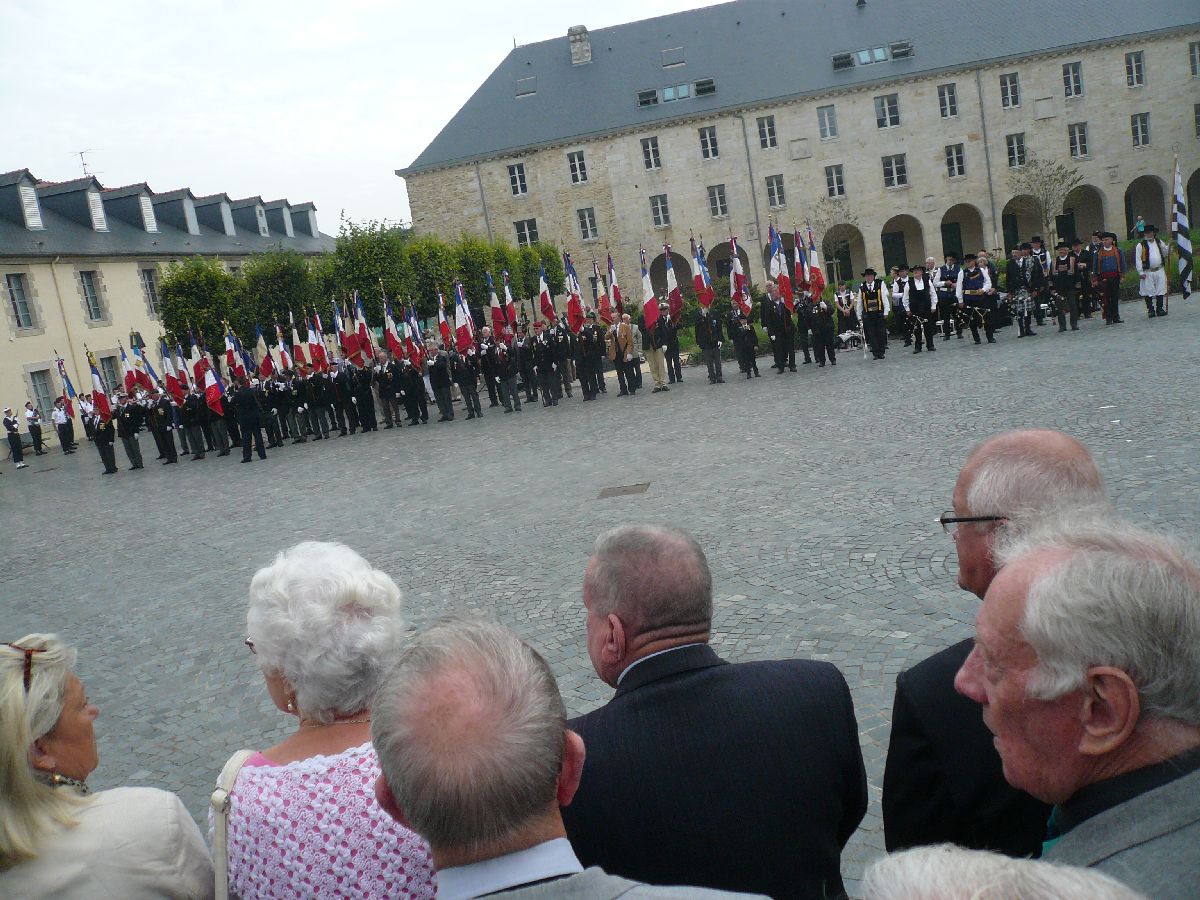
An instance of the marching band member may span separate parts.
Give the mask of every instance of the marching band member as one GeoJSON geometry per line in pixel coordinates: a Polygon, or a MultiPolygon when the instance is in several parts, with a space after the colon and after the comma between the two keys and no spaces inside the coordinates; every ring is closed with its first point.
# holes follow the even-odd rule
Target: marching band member
{"type": "Polygon", "coordinates": [[[1168,314],[1164,304],[1168,288],[1165,266],[1169,248],[1158,239],[1158,227],[1148,223],[1144,228],[1144,235],[1134,248],[1135,267],[1139,275],[1139,291],[1146,305],[1148,317],[1164,316],[1168,314]]]}
{"type": "Polygon", "coordinates": [[[886,318],[891,309],[891,304],[887,284],[877,279],[874,268],[867,268],[862,272],[863,282],[859,285],[856,301],[856,312],[862,323],[866,340],[875,360],[884,360],[886,349],[886,318]]]}
{"type": "Polygon", "coordinates": [[[906,309],[901,301],[905,287],[910,277],[907,263],[891,267],[891,278],[889,282],[889,287],[892,297],[897,298],[894,306],[896,326],[903,337],[903,345],[907,347],[913,345],[913,334],[914,324],[910,322],[906,309]]]}
{"type": "Polygon", "coordinates": [[[912,321],[912,331],[915,338],[914,354],[923,352],[923,345],[927,346],[929,352],[935,352],[936,348],[934,344],[936,295],[925,266],[919,264],[914,266],[911,276],[903,286],[903,293],[898,302],[904,306],[912,321]]]}
{"type": "Polygon", "coordinates": [[[949,341],[952,327],[958,338],[962,340],[962,323],[955,315],[957,304],[956,288],[960,270],[957,254],[952,252],[945,255],[945,263],[933,274],[938,300],[937,309],[944,341],[949,341]]]}
{"type": "Polygon", "coordinates": [[[956,298],[959,309],[969,308],[969,327],[975,344],[981,344],[978,327],[979,319],[983,320],[986,336],[989,343],[995,343],[987,310],[986,292],[991,286],[987,271],[979,268],[975,254],[967,254],[964,259],[964,267],[960,270],[956,285],[956,298]]]}
{"type": "Polygon", "coordinates": [[[1102,244],[1095,255],[1094,270],[1099,280],[1103,299],[1106,324],[1123,324],[1119,311],[1119,299],[1120,283],[1125,271],[1125,265],[1122,253],[1116,245],[1117,236],[1112,232],[1106,232],[1101,236],[1102,244]]]}
{"type": "Polygon", "coordinates": [[[1060,240],[1055,247],[1055,256],[1051,259],[1049,280],[1056,299],[1056,308],[1059,333],[1067,330],[1066,318],[1069,313],[1071,330],[1078,330],[1078,321],[1079,313],[1077,299],[1078,274],[1075,269],[1076,258],[1070,254],[1070,248],[1066,242],[1060,240]]]}

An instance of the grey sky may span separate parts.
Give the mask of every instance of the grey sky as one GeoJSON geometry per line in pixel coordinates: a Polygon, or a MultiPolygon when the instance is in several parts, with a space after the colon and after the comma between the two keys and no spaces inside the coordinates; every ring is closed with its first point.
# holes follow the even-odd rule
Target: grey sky
{"type": "Polygon", "coordinates": [[[157,192],[189,186],[197,195],[214,193],[316,202],[321,230],[336,234],[341,211],[353,219],[409,220],[408,197],[393,170],[410,163],[518,40],[521,44],[563,35],[574,23],[596,28],[702,5],[694,0],[606,0],[601,17],[564,3],[538,0],[513,4],[464,2],[453,6],[372,0],[104,0],[1,0],[0,5],[0,54],[6,73],[0,97],[0,172],[25,167],[44,180],[63,180],[83,174],[75,151],[93,147],[88,164],[106,187],[144,181],[157,192]]]}

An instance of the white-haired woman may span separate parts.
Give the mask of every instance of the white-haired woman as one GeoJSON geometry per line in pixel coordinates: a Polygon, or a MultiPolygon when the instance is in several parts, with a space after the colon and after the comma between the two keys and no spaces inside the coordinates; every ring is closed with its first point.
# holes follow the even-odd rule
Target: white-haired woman
{"type": "Polygon", "coordinates": [[[91,794],[86,782],[99,763],[93,722],[99,714],[73,670],[77,653],[53,634],[32,634],[11,643],[0,643],[0,898],[210,898],[213,893],[213,866],[199,830],[176,795],[152,788],[123,786],[91,794]]]}
{"type": "Polygon", "coordinates": [[[247,646],[255,656],[274,706],[297,720],[295,730],[280,743],[248,758],[232,789],[228,826],[229,891],[242,898],[347,897],[434,897],[434,874],[427,847],[418,836],[394,822],[377,804],[373,790],[380,768],[370,740],[369,701],[398,651],[403,631],[400,591],[392,579],[345,545],[305,541],[278,555],[275,561],[255,574],[250,587],[247,646]]]}

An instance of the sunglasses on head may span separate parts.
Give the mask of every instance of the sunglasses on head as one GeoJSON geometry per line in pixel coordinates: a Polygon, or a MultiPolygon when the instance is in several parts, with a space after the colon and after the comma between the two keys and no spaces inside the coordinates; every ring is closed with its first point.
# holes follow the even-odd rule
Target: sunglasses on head
{"type": "Polygon", "coordinates": [[[33,653],[44,652],[42,648],[34,648],[22,647],[12,643],[8,643],[7,645],[22,652],[24,656],[23,671],[23,685],[25,693],[28,694],[31,686],[32,667],[33,653]]]}

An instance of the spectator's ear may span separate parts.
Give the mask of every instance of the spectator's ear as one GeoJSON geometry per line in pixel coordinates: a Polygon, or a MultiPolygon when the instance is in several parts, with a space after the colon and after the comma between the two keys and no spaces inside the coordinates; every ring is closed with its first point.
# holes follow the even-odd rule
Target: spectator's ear
{"type": "Polygon", "coordinates": [[[1083,755],[1098,757],[1113,753],[1130,739],[1140,719],[1140,696],[1137,687],[1126,671],[1113,667],[1099,666],[1088,669],[1086,683],[1083,689],[1083,703],[1080,713],[1082,728],[1079,749],[1083,755]]]}
{"type": "Polygon", "coordinates": [[[560,807],[569,806],[578,788],[582,775],[586,754],[584,742],[581,736],[574,731],[568,730],[564,732],[563,760],[557,783],[557,800],[560,807]]]}
{"type": "Polygon", "coordinates": [[[392,818],[403,826],[412,830],[411,826],[397,802],[382,772],[377,778],[375,785],[375,796],[381,808],[392,818]]]}

